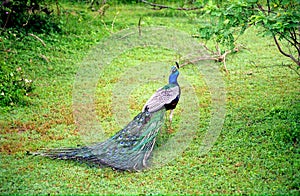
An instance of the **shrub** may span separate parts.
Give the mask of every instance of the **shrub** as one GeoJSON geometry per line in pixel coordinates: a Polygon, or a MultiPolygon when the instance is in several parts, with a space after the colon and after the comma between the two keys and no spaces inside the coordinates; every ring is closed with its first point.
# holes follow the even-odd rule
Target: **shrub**
{"type": "Polygon", "coordinates": [[[0,9],[0,25],[3,29],[8,28],[16,28],[33,29],[38,30],[42,27],[49,23],[48,19],[52,16],[51,14],[53,11],[49,9],[49,3],[55,0],[3,0],[0,9]]]}
{"type": "Polygon", "coordinates": [[[18,104],[22,104],[22,105],[26,104],[28,98],[27,98],[29,94],[33,89],[33,84],[32,80],[28,79],[25,74],[21,67],[14,69],[13,66],[6,65],[5,62],[2,62],[0,68],[0,105],[3,106],[12,106],[18,104]]]}
{"type": "Polygon", "coordinates": [[[242,35],[248,27],[255,25],[261,27],[263,30],[263,35],[271,36],[273,39],[280,53],[289,58],[300,68],[300,48],[299,43],[300,37],[299,32],[300,24],[299,26],[300,16],[300,5],[299,0],[271,0],[267,1],[257,0],[244,0],[224,1],[209,1],[205,7],[206,14],[210,19],[211,23],[204,25],[200,28],[201,37],[207,40],[213,39],[225,47],[233,49],[234,47],[234,43],[241,33],[242,35]]]}

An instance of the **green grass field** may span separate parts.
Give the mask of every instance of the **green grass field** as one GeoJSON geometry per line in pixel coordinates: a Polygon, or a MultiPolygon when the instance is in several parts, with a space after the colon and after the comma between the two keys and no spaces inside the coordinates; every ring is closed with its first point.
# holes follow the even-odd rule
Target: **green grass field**
{"type": "MultiPolygon", "coordinates": [[[[11,50],[2,59],[7,63],[21,67],[34,82],[35,88],[30,95],[30,102],[26,106],[0,107],[0,157],[0,194],[7,194],[202,194],[226,193],[231,194],[299,194],[300,190],[300,124],[299,75],[286,66],[292,63],[279,53],[272,39],[258,36],[259,29],[251,28],[237,41],[246,48],[238,52],[227,56],[227,67],[229,74],[224,71],[222,64],[210,62],[210,66],[217,66],[225,84],[226,98],[226,114],[221,133],[208,153],[203,155],[198,152],[206,132],[211,125],[212,106],[211,93],[205,75],[201,74],[195,65],[190,64],[182,67],[179,82],[185,80],[191,85],[195,92],[199,107],[198,115],[193,119],[199,123],[195,130],[191,130],[194,135],[193,139],[184,152],[163,166],[139,172],[120,172],[107,168],[99,168],[69,161],[51,160],[46,158],[27,155],[27,151],[32,152],[45,148],[72,147],[86,144],[73,114],[73,88],[78,72],[88,60],[98,56],[89,56],[102,40],[107,39],[125,28],[136,28],[140,17],[142,17],[142,29],[151,26],[164,26],[180,30],[192,35],[197,35],[197,25],[201,22],[196,15],[185,12],[168,10],[155,11],[140,5],[119,5],[110,7],[102,18],[95,12],[89,11],[85,4],[62,3],[62,15],[59,22],[63,29],[61,33],[49,32],[35,33],[42,39],[46,46],[32,36],[15,34],[1,43],[11,50]]],[[[102,69],[96,86],[96,119],[107,135],[112,135],[124,125],[116,121],[118,105],[115,105],[113,97],[116,85],[125,78],[124,73],[152,63],[165,62],[166,68],[181,57],[175,52],[164,48],[144,46],[125,51],[102,69]]],[[[129,95],[126,118],[130,119],[141,110],[143,104],[156,89],[167,82],[168,73],[160,72],[161,76],[133,90],[129,95]]],[[[180,120],[185,118],[184,114],[187,97],[183,94],[174,117],[172,128],[166,123],[158,137],[158,148],[180,131],[180,120]]],[[[138,85],[138,76],[136,76],[134,85],[138,85]]],[[[188,86],[182,86],[188,93],[188,86]]]]}

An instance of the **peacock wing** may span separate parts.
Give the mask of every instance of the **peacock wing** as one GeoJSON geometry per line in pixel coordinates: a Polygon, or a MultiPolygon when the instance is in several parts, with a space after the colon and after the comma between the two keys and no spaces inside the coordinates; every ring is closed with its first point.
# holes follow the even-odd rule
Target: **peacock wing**
{"type": "Polygon", "coordinates": [[[146,103],[143,108],[143,112],[145,109],[147,105],[149,109],[149,112],[154,112],[164,107],[164,105],[171,103],[176,97],[180,95],[180,89],[178,85],[173,84],[169,84],[157,90],[150,98],[146,103]]]}

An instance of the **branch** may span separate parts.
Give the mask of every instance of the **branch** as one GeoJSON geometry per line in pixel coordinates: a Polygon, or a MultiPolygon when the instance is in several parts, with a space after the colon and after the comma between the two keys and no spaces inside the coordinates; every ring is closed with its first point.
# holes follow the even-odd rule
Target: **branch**
{"type": "Polygon", "coordinates": [[[296,28],[292,28],[289,32],[290,32],[290,36],[295,43],[298,44],[300,43],[297,41],[297,35],[295,29],[296,28]]]}
{"type": "Polygon", "coordinates": [[[58,0],[56,0],[56,2],[57,14],[60,15],[60,11],[59,4],[58,0]]]}
{"type": "Polygon", "coordinates": [[[297,35],[294,27],[291,31],[290,29],[290,36],[293,42],[294,42],[293,46],[297,49],[299,57],[300,55],[300,44],[297,40],[297,35]]]}
{"type": "Polygon", "coordinates": [[[101,21],[102,22],[105,29],[111,34],[113,33],[114,28],[114,24],[119,13],[119,11],[117,11],[117,13],[115,15],[111,25],[111,30],[108,28],[104,20],[102,18],[101,21]]]}
{"type": "Polygon", "coordinates": [[[46,45],[42,39],[35,35],[31,33],[29,33],[29,35],[35,38],[42,43],[43,46],[46,47],[46,45]]]}
{"type": "Polygon", "coordinates": [[[232,52],[230,51],[226,51],[223,55],[215,57],[200,57],[192,60],[188,60],[185,62],[181,64],[180,63],[180,67],[182,67],[188,64],[193,64],[199,62],[197,61],[213,60],[217,62],[223,62],[224,68],[226,72],[227,75],[229,73],[227,68],[226,65],[226,55],[232,52]]]}
{"type": "Polygon", "coordinates": [[[229,73],[226,65],[226,55],[232,52],[230,51],[226,51],[223,55],[222,54],[220,58],[222,58],[223,63],[225,71],[226,71],[226,75],[227,74],[229,73]]]}
{"type": "Polygon", "coordinates": [[[280,53],[287,57],[288,57],[294,61],[298,66],[300,66],[300,62],[295,59],[295,57],[290,54],[285,53],[282,49],[279,43],[278,42],[278,41],[275,35],[273,35],[273,38],[279,51],[280,51],[280,53]]]}
{"type": "Polygon", "coordinates": [[[119,12],[118,10],[113,20],[111,26],[113,32],[114,26],[114,24],[119,13],[119,12]]]}
{"type": "Polygon", "coordinates": [[[300,74],[297,69],[293,68],[291,65],[287,65],[287,67],[294,71],[294,72],[300,76],[300,74]]]}
{"type": "Polygon", "coordinates": [[[209,49],[206,45],[206,44],[205,45],[204,43],[200,45],[202,46],[208,51],[212,54],[214,53],[213,50],[209,49]]]}
{"type": "Polygon", "coordinates": [[[289,31],[291,35],[287,37],[285,36],[286,35],[280,32],[276,31],[276,34],[279,34],[281,36],[293,46],[297,49],[297,50],[299,54],[299,49],[297,45],[298,44],[300,44],[297,42],[297,38],[295,39],[293,38],[292,33],[293,32],[289,31]]]}
{"type": "Polygon", "coordinates": [[[257,6],[261,12],[265,13],[266,11],[263,7],[262,5],[258,4],[257,5],[257,6]]]}
{"type": "Polygon", "coordinates": [[[145,0],[142,0],[140,1],[151,6],[153,6],[152,10],[153,9],[156,10],[167,9],[182,10],[188,11],[192,10],[196,10],[204,8],[202,7],[204,6],[200,7],[196,7],[188,8],[181,7],[175,8],[170,6],[159,4],[152,3],[145,0]]]}
{"type": "Polygon", "coordinates": [[[270,4],[270,0],[267,0],[268,11],[268,15],[269,15],[271,11],[270,4]]]}
{"type": "Polygon", "coordinates": [[[50,62],[48,58],[44,55],[41,54],[40,57],[43,59],[48,63],[50,62]]]}
{"type": "MultiPolygon", "coordinates": [[[[274,15],[275,12],[270,9],[269,8],[268,6],[268,10],[264,9],[262,5],[258,3],[256,4],[258,8],[258,11],[260,11],[265,14],[267,15],[270,15],[268,14],[273,13],[274,15]],[[267,11],[267,14],[266,13],[267,11]]],[[[255,8],[254,10],[256,10],[255,8]]]]}
{"type": "Polygon", "coordinates": [[[109,7],[109,5],[105,3],[98,9],[98,11],[97,12],[101,15],[99,16],[104,16],[106,12],[106,11],[109,7]]]}
{"type": "Polygon", "coordinates": [[[140,37],[142,32],[141,31],[141,21],[142,17],[140,17],[138,23],[138,27],[139,35],[140,37]]]}
{"type": "Polygon", "coordinates": [[[182,67],[188,64],[193,64],[199,61],[210,60],[216,60],[214,61],[218,60],[214,57],[200,57],[192,60],[188,60],[185,62],[181,64],[180,63],[180,67],[182,67]]]}
{"type": "Polygon", "coordinates": [[[10,16],[11,12],[10,11],[6,19],[4,26],[2,27],[4,31],[4,29],[5,29],[10,18],[10,16]]]}
{"type": "MultiPolygon", "coordinates": [[[[188,64],[193,64],[199,61],[212,60],[214,60],[216,62],[223,62],[224,69],[227,75],[229,72],[226,65],[226,56],[231,53],[240,51],[240,50],[239,46],[237,46],[232,50],[228,50],[226,51],[222,54],[220,49],[218,45],[216,45],[216,52],[215,52],[211,50],[203,43],[201,45],[208,51],[210,52],[212,56],[210,57],[199,57],[191,60],[187,60],[179,66],[181,67],[184,66],[188,64]]],[[[243,48],[246,48],[242,46],[240,46],[243,48]]]]}

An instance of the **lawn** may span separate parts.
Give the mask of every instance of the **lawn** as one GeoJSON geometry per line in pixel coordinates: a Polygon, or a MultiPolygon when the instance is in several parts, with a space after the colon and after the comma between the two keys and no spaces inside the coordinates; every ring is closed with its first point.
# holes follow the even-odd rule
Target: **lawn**
{"type": "MultiPolygon", "coordinates": [[[[63,30],[59,32],[44,32],[34,33],[44,42],[44,46],[36,37],[10,32],[9,38],[1,34],[3,47],[11,49],[1,57],[1,61],[21,67],[33,81],[35,88],[29,96],[30,100],[26,106],[0,107],[0,153],[1,159],[0,194],[202,194],[226,193],[231,194],[299,194],[300,180],[300,124],[299,75],[285,65],[291,64],[290,60],[279,53],[272,39],[257,35],[261,30],[252,27],[237,41],[244,47],[239,52],[228,55],[226,61],[228,74],[224,71],[222,63],[207,61],[186,65],[180,69],[179,83],[182,87],[182,97],[174,114],[172,126],[166,122],[158,137],[153,159],[160,163],[150,169],[139,172],[121,172],[106,168],[98,168],[70,161],[53,160],[27,154],[44,148],[71,147],[89,144],[103,139],[103,132],[106,138],[119,130],[141,110],[145,102],[158,88],[167,83],[170,66],[176,61],[182,62],[188,57],[179,49],[192,43],[202,43],[200,39],[191,37],[198,34],[197,25],[202,22],[195,12],[164,10],[156,11],[139,4],[110,6],[103,17],[88,9],[86,4],[61,2],[60,24],[63,30]],[[139,38],[132,36],[132,31],[138,33],[138,22],[141,16],[141,26],[142,40],[161,44],[166,47],[155,44],[139,44],[135,47],[124,48],[121,43],[128,38],[129,43],[138,43],[139,38]],[[94,110],[90,113],[87,108],[80,108],[80,101],[90,100],[77,96],[81,89],[95,96],[91,103],[94,110]],[[180,138],[184,141],[175,147],[171,143],[180,138]],[[166,34],[154,34],[160,29],[167,29],[166,34]],[[168,48],[167,44],[179,44],[168,48]],[[97,123],[91,125],[88,121],[97,123]]],[[[199,55],[208,55],[200,46],[199,55]]]]}

